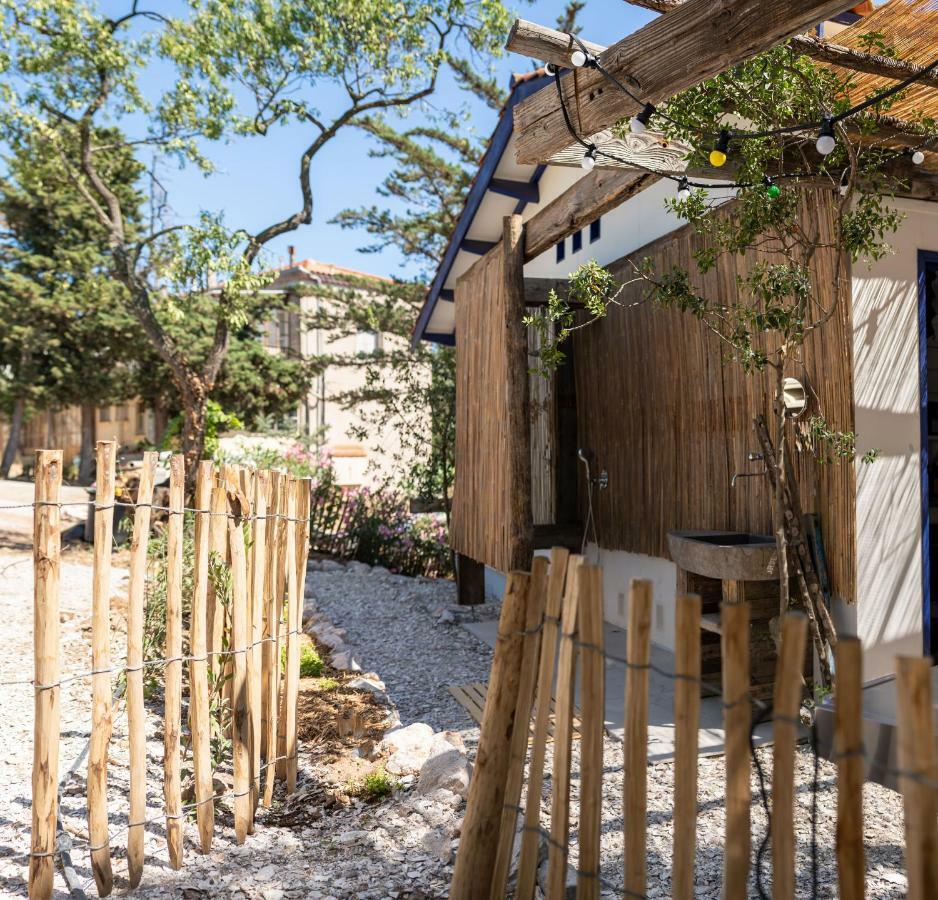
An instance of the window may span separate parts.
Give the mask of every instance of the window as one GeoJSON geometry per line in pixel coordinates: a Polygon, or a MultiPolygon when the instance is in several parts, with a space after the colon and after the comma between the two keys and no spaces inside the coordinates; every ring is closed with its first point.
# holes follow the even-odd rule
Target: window
{"type": "Polygon", "coordinates": [[[100,408],[100,422],[111,422],[111,406],[104,406],[100,408]]]}
{"type": "Polygon", "coordinates": [[[361,331],[356,334],[356,352],[359,354],[372,354],[376,352],[378,348],[378,336],[375,332],[361,331]]]}
{"type": "Polygon", "coordinates": [[[129,411],[128,404],[121,404],[116,407],[116,421],[123,422],[129,421],[129,411]]]}
{"type": "Polygon", "coordinates": [[[561,240],[556,246],[556,262],[562,262],[565,258],[565,241],[561,240]]]}
{"type": "Polygon", "coordinates": [[[143,403],[136,403],[136,416],[135,433],[140,434],[145,433],[146,429],[146,410],[143,403]]]}
{"type": "Polygon", "coordinates": [[[572,252],[574,253],[579,252],[582,248],[583,238],[582,234],[582,230],[579,230],[572,235],[572,252]]]}
{"type": "Polygon", "coordinates": [[[601,219],[597,219],[590,224],[589,229],[589,240],[591,244],[599,240],[601,236],[601,219]]]}

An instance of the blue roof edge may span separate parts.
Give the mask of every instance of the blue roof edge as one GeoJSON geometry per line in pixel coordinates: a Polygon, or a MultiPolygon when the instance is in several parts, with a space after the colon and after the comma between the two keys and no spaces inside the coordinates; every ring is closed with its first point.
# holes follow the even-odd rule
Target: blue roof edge
{"type": "Polygon", "coordinates": [[[453,345],[453,336],[425,331],[428,325],[463,239],[467,234],[509,141],[513,130],[513,107],[549,83],[549,76],[543,75],[519,83],[512,90],[489,142],[476,177],[469,190],[463,210],[452,234],[413,331],[412,347],[421,340],[448,345],[453,345]]]}

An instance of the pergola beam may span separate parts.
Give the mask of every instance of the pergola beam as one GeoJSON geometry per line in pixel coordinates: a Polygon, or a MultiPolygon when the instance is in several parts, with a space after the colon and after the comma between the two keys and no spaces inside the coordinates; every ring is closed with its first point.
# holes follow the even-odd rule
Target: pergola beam
{"type": "MultiPolygon", "coordinates": [[[[845,0],[775,0],[770,4],[748,0],[689,0],[603,51],[599,59],[605,69],[628,85],[641,100],[659,103],[799,33],[850,6],[845,0]]],[[[599,71],[587,67],[561,78],[565,99],[581,135],[590,136],[639,111],[642,105],[610,85],[599,71]]],[[[571,143],[555,91],[539,91],[516,106],[514,112],[517,132],[517,161],[523,164],[542,163],[571,143]]],[[[515,49],[510,38],[509,49],[515,49]]]]}

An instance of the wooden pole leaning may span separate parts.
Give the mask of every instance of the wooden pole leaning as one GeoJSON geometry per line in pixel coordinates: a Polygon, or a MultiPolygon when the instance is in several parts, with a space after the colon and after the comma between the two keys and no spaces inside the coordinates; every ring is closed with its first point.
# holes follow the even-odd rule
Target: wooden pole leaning
{"type": "Polygon", "coordinates": [[[92,873],[100,896],[108,896],[113,888],[113,877],[110,858],[107,801],[107,766],[112,725],[110,642],[110,613],[111,567],[115,489],[116,441],[99,441],[96,446],[96,489],[95,503],[92,616],[92,671],[99,674],[92,675],[92,723],[88,754],[87,788],[88,800],[88,822],[92,873]]]}
{"type": "Polygon", "coordinates": [[[508,763],[517,706],[523,650],[523,634],[530,577],[527,573],[513,571],[508,574],[482,723],[475,766],[462,828],[462,835],[449,894],[451,900],[477,900],[489,896],[498,846],[499,829],[506,788],[508,763]]]}
{"type": "Polygon", "coordinates": [[[597,900],[600,896],[600,843],[602,819],[603,738],[605,725],[603,631],[603,595],[602,568],[591,565],[582,565],[579,572],[581,663],[582,678],[581,697],[581,776],[577,897],[586,900],[597,900]]]}
{"type": "Polygon", "coordinates": [[[263,641],[263,622],[266,603],[265,588],[267,572],[267,499],[269,491],[268,473],[258,471],[254,477],[252,562],[251,613],[250,694],[251,720],[252,780],[252,820],[260,799],[261,785],[262,703],[262,673],[265,645],[263,641]]]}
{"type": "Polygon", "coordinates": [[[574,701],[579,578],[578,571],[583,562],[582,555],[573,555],[569,558],[561,618],[561,632],[557,668],[551,815],[547,897],[559,897],[564,895],[566,880],[568,835],[569,830],[570,782],[574,701]]]}
{"type": "Polygon", "coordinates": [[[490,895],[493,900],[501,900],[505,894],[515,842],[518,811],[524,774],[524,766],[530,735],[530,718],[534,695],[541,635],[538,629],[542,621],[548,577],[548,560],[544,557],[536,557],[533,561],[525,617],[521,672],[519,683],[517,707],[511,741],[509,763],[497,854],[490,895]]]}
{"type": "Polygon", "coordinates": [[[938,808],[935,785],[938,780],[938,767],[936,763],[931,676],[932,660],[928,657],[897,657],[898,736],[900,777],[899,782],[904,804],[906,861],[909,900],[930,900],[938,895],[938,808]]]}
{"type": "Polygon", "coordinates": [[[287,792],[291,794],[295,791],[297,778],[297,751],[296,722],[300,664],[299,625],[299,588],[297,566],[297,517],[299,486],[295,479],[290,479],[286,508],[286,555],[285,559],[287,583],[287,652],[284,697],[284,724],[287,792]]]}
{"type": "MultiPolygon", "coordinates": [[[[221,655],[226,624],[225,597],[218,595],[214,581],[210,578],[208,585],[206,620],[206,636],[209,668],[213,681],[213,685],[217,685],[226,669],[226,657],[221,655]]],[[[209,560],[213,558],[223,564],[228,562],[227,498],[222,470],[216,469],[213,476],[210,507],[211,511],[209,522],[209,560]]]]}
{"type": "Polygon", "coordinates": [[[33,747],[31,853],[29,862],[28,893],[33,900],[49,900],[53,893],[56,834],[60,724],[60,626],[59,603],[60,559],[60,492],[62,477],[62,450],[38,450],[36,454],[33,546],[34,578],[34,738],[33,747]]]}
{"type": "Polygon", "coordinates": [[[264,755],[265,761],[264,806],[269,808],[272,804],[274,783],[276,778],[277,734],[280,673],[279,632],[282,604],[282,597],[277,593],[280,522],[281,473],[272,470],[270,474],[270,502],[268,514],[266,573],[267,608],[265,626],[264,663],[263,689],[264,693],[264,755]]]}
{"type": "Polygon", "coordinates": [[[749,745],[751,721],[749,663],[749,605],[746,601],[738,603],[722,603],[721,608],[722,672],[724,712],[726,785],[726,814],[724,868],[724,900],[746,900],[751,843],[750,826],[750,803],[751,799],[749,745]]]}
{"type": "Polygon", "coordinates": [[[178,870],[183,865],[183,819],[181,792],[181,716],[182,694],[182,603],[185,479],[184,456],[175,453],[170,460],[169,508],[167,530],[167,567],[166,612],[164,714],[164,798],[168,854],[171,867],[178,870]]]}
{"type": "Polygon", "coordinates": [[[795,887],[794,783],[795,749],[798,736],[798,714],[800,705],[808,624],[807,616],[798,612],[787,612],[781,621],[781,641],[776,674],[773,705],[773,735],[774,741],[771,820],[773,863],[773,897],[788,900],[794,897],[795,887]]]}
{"type": "Polygon", "coordinates": [[[207,608],[209,575],[210,531],[212,490],[215,479],[214,467],[211,461],[201,461],[198,465],[195,496],[194,555],[194,579],[190,618],[189,709],[191,741],[194,769],[196,812],[202,852],[208,854],[212,845],[214,825],[214,797],[210,739],[210,716],[208,684],[207,633],[207,608]]]}
{"type": "Polygon", "coordinates": [[[154,451],[144,453],[139,479],[132,536],[128,596],[127,659],[127,678],[126,695],[129,741],[130,774],[129,791],[129,825],[127,835],[128,878],[131,889],[138,887],[142,876],[144,860],[144,836],[146,812],[146,713],[144,701],[143,642],[147,555],[154,490],[155,472],[159,454],[154,451]]]}
{"type": "Polygon", "coordinates": [[[239,477],[232,467],[226,466],[224,475],[228,495],[229,517],[227,522],[232,584],[230,657],[232,661],[232,743],[235,833],[237,844],[243,844],[250,828],[251,808],[251,789],[249,743],[250,722],[247,689],[248,584],[247,579],[247,563],[243,527],[244,519],[249,512],[244,495],[240,492],[239,477]]]}
{"type": "Polygon", "coordinates": [[[675,900],[693,900],[694,885],[698,807],[698,753],[701,687],[701,644],[700,640],[701,598],[697,595],[685,595],[677,597],[674,704],[675,740],[674,782],[674,827],[672,869],[672,895],[675,900]]]}
{"type": "Polygon", "coordinates": [[[551,550],[543,628],[541,637],[536,690],[535,722],[528,776],[528,783],[516,895],[519,900],[533,900],[540,841],[541,798],[547,738],[550,721],[550,711],[557,651],[556,647],[569,552],[566,548],[555,547],[551,550]]]}
{"type": "Polygon", "coordinates": [[[623,815],[625,891],[629,896],[646,894],[647,796],[647,752],[649,673],[652,600],[652,583],[645,580],[633,580],[630,589],[627,638],[627,662],[625,700],[623,815]]]}
{"type": "Polygon", "coordinates": [[[835,717],[835,756],[837,763],[837,815],[836,848],[838,867],[839,895],[842,900],[861,900],[865,895],[865,855],[863,829],[863,799],[864,767],[862,725],[862,645],[857,637],[840,637],[835,650],[836,672],[834,683],[835,717]]]}

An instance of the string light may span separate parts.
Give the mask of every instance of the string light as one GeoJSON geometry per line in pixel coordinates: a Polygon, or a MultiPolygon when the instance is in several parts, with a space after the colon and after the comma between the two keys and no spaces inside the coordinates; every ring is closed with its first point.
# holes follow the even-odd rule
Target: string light
{"type": "Polygon", "coordinates": [[[547,62],[544,65],[544,71],[547,76],[553,77],[557,72],[557,67],[553,63],[547,62]]]}
{"type": "Polygon", "coordinates": [[[723,129],[720,134],[716,145],[709,155],[709,159],[712,166],[719,168],[726,164],[729,146],[729,132],[723,129]]]}
{"type": "Polygon", "coordinates": [[[581,160],[581,167],[587,171],[592,171],[595,165],[597,148],[594,146],[590,146],[581,160]]]}
{"type": "Polygon", "coordinates": [[[846,196],[849,190],[849,169],[845,169],[842,175],[839,187],[839,192],[841,196],[846,196]]]}
{"type": "Polygon", "coordinates": [[[589,57],[586,52],[581,49],[576,49],[571,53],[570,60],[573,67],[578,68],[585,66],[589,57]]]}
{"type": "Polygon", "coordinates": [[[643,109],[631,119],[630,125],[630,129],[633,134],[641,134],[646,131],[650,118],[656,111],[655,106],[650,103],[646,103],[643,109]]]}
{"type": "Polygon", "coordinates": [[[921,165],[924,161],[925,157],[924,153],[920,150],[917,150],[912,153],[911,160],[914,165],[921,165]]]}
{"type": "Polygon", "coordinates": [[[833,152],[836,147],[836,140],[834,132],[832,117],[828,116],[824,116],[821,125],[819,135],[816,142],[816,148],[819,154],[826,156],[833,152]]]}
{"type": "Polygon", "coordinates": [[[689,182],[686,176],[682,176],[678,185],[678,199],[683,202],[688,201],[691,197],[692,194],[689,182]]]}
{"type": "Polygon", "coordinates": [[[763,177],[763,184],[765,185],[767,194],[770,199],[776,199],[781,195],[781,190],[779,186],[775,184],[772,178],[767,175],[763,177]]]}

